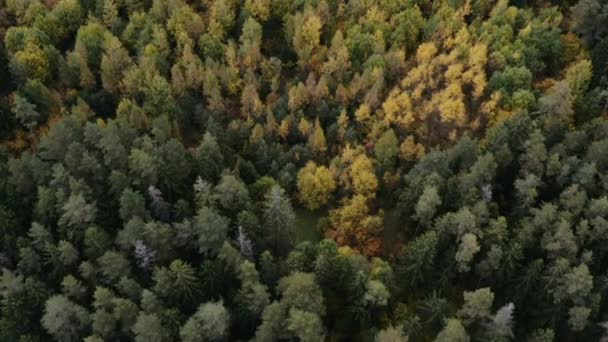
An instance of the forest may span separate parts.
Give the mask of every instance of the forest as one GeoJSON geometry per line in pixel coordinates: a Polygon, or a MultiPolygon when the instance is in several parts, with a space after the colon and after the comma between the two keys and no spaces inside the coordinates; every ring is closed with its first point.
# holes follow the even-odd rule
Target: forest
{"type": "Polygon", "coordinates": [[[0,342],[76,341],[201,342],[207,341],[404,342],[608,341],[608,0],[0,0],[0,342]]]}

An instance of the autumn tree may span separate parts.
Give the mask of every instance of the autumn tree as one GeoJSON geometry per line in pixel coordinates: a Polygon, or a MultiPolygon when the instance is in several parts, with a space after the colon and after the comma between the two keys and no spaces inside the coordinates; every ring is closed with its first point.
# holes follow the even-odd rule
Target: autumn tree
{"type": "Polygon", "coordinates": [[[47,55],[41,47],[32,41],[28,41],[23,48],[13,54],[11,58],[9,67],[16,80],[23,80],[30,78],[45,82],[51,73],[51,65],[47,55]]]}
{"type": "Polygon", "coordinates": [[[327,150],[325,135],[320,123],[318,116],[315,121],[315,125],[314,126],[313,131],[309,138],[308,143],[309,148],[315,153],[321,155],[327,150]]]}
{"type": "Polygon", "coordinates": [[[453,140],[465,131],[475,130],[492,118],[492,110],[496,103],[492,98],[488,98],[485,92],[487,80],[484,68],[487,61],[487,47],[484,43],[476,41],[466,29],[462,28],[454,36],[447,39],[442,46],[434,42],[421,43],[416,52],[416,66],[400,81],[400,86],[392,89],[382,106],[386,116],[384,120],[416,132],[416,137],[432,146],[438,142],[436,137],[448,137],[453,140]],[[467,53],[463,54],[461,49],[455,46],[466,46],[467,53]],[[431,97],[424,96],[425,93],[432,93],[431,97]],[[471,101],[463,101],[466,97],[471,101]]]}
{"type": "Polygon", "coordinates": [[[364,154],[361,154],[355,157],[348,171],[353,192],[356,194],[373,198],[378,186],[378,181],[375,175],[372,161],[364,154]]]}
{"type": "Polygon", "coordinates": [[[361,194],[356,194],[351,198],[346,200],[341,207],[330,212],[330,221],[335,230],[330,232],[330,236],[333,236],[339,244],[352,246],[368,254],[373,254],[378,252],[380,248],[380,240],[376,237],[383,230],[383,219],[381,215],[373,215],[369,207],[369,199],[361,194]]]}
{"type": "Polygon", "coordinates": [[[298,173],[298,179],[297,183],[299,191],[299,199],[309,210],[314,210],[326,204],[330,197],[331,193],[335,190],[336,186],[332,173],[326,166],[317,166],[314,162],[310,161],[298,173]]]}
{"type": "Polygon", "coordinates": [[[240,37],[240,51],[242,62],[245,68],[252,69],[256,68],[261,61],[262,56],[260,51],[262,39],[262,27],[256,20],[251,17],[248,17],[244,24],[242,33],[240,37]]]}
{"type": "Polygon", "coordinates": [[[120,40],[109,33],[106,33],[104,39],[103,48],[104,52],[101,59],[100,71],[103,87],[111,93],[115,93],[119,90],[119,86],[122,79],[122,75],[131,62],[128,52],[124,48],[121,43],[120,40]]]}
{"type": "Polygon", "coordinates": [[[298,56],[298,62],[301,67],[306,68],[312,64],[315,57],[315,52],[320,49],[320,37],[323,24],[320,17],[315,13],[314,9],[307,6],[303,12],[298,12],[291,18],[290,25],[288,28],[288,35],[293,45],[294,50],[298,56]]]}

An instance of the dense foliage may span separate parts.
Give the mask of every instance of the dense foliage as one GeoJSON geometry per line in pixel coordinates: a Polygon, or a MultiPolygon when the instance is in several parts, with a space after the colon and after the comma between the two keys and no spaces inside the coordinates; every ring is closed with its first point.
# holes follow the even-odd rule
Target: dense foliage
{"type": "Polygon", "coordinates": [[[511,1],[505,0],[169,0],[0,0],[0,341],[324,341],[607,341],[608,337],[608,4],[606,0],[511,1]]]}

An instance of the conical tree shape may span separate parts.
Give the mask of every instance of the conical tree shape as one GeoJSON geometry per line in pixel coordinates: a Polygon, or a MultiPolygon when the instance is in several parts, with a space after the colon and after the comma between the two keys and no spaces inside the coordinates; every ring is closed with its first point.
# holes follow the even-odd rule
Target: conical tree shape
{"type": "Polygon", "coordinates": [[[325,136],[323,129],[320,124],[319,118],[317,116],[313,132],[309,138],[308,145],[311,150],[316,154],[323,154],[327,149],[326,141],[325,136]]]}

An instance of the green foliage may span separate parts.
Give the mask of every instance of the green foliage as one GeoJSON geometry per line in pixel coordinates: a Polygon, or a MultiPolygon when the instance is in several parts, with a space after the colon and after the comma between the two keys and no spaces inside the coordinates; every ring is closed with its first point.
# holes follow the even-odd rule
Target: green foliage
{"type": "Polygon", "coordinates": [[[294,231],[295,215],[289,199],[287,198],[284,190],[278,185],[273,185],[270,189],[266,196],[264,204],[264,227],[268,237],[268,245],[273,247],[274,252],[282,254],[289,249],[292,243],[294,231]]]}
{"type": "Polygon", "coordinates": [[[199,209],[193,223],[192,222],[194,230],[198,237],[198,250],[202,253],[215,252],[220,248],[226,238],[229,223],[228,219],[218,214],[211,209],[204,207],[199,209]]]}
{"type": "Polygon", "coordinates": [[[84,12],[78,0],[59,0],[49,13],[45,17],[42,26],[50,35],[55,41],[60,41],[67,38],[72,34],[77,31],[84,18],[84,12]]]}
{"type": "Polygon", "coordinates": [[[298,337],[303,340],[308,341],[317,340],[323,336],[323,327],[321,319],[325,313],[325,308],[322,295],[321,290],[314,280],[314,274],[297,272],[280,280],[277,288],[280,292],[282,297],[280,302],[274,302],[265,308],[262,318],[262,323],[258,328],[256,332],[256,339],[261,341],[271,339],[276,339],[280,336],[289,336],[298,337]]]}
{"type": "Polygon", "coordinates": [[[17,94],[14,100],[14,109],[15,116],[19,122],[30,130],[32,130],[37,126],[40,115],[36,110],[36,106],[28,102],[26,98],[22,97],[17,94]]]}
{"type": "Polygon", "coordinates": [[[209,302],[201,305],[193,316],[189,318],[185,324],[180,330],[180,335],[183,341],[193,342],[202,341],[219,341],[225,338],[228,331],[230,320],[230,315],[224,306],[222,302],[209,302]]]}
{"type": "Polygon", "coordinates": [[[387,131],[383,134],[375,145],[374,148],[375,157],[379,168],[382,171],[392,171],[397,157],[399,153],[399,146],[398,142],[397,137],[392,129],[387,131]]]}
{"type": "Polygon", "coordinates": [[[86,309],[68,299],[64,296],[60,295],[56,295],[49,298],[45,305],[45,313],[41,321],[43,326],[51,336],[58,340],[65,341],[75,341],[80,340],[88,329],[90,322],[89,314],[86,309]]]}
{"type": "Polygon", "coordinates": [[[106,251],[98,260],[99,266],[99,270],[103,275],[105,280],[110,283],[118,280],[124,276],[128,276],[130,273],[130,265],[128,260],[123,254],[113,251],[106,251]]]}
{"type": "Polygon", "coordinates": [[[23,81],[29,78],[42,81],[46,81],[50,74],[50,69],[51,67],[48,59],[45,53],[41,47],[30,41],[23,47],[22,50],[15,52],[10,62],[10,66],[9,66],[14,78],[17,80],[23,81]]]}
{"type": "Polygon", "coordinates": [[[426,224],[430,222],[434,216],[438,208],[441,204],[441,198],[436,187],[426,187],[416,205],[416,216],[421,222],[426,224]]]}
{"type": "Polygon", "coordinates": [[[605,1],[550,2],[386,0],[334,1],[205,0],[201,2],[123,0],[0,0],[0,269],[0,341],[273,341],[277,340],[414,341],[602,340],[605,331],[608,212],[608,125],[606,121],[608,93],[608,6],[605,1]]]}
{"type": "Polygon", "coordinates": [[[247,189],[241,180],[234,176],[229,174],[226,174],[221,177],[220,183],[214,188],[214,197],[217,201],[220,207],[221,208],[229,212],[237,212],[248,207],[250,199],[247,189]]]}
{"type": "Polygon", "coordinates": [[[200,176],[207,180],[215,180],[219,178],[223,167],[223,156],[216,138],[211,133],[207,132],[203,136],[201,143],[198,146],[196,150],[196,157],[198,165],[197,170],[200,176]]]}
{"type": "Polygon", "coordinates": [[[131,61],[127,51],[123,48],[119,39],[108,33],[105,33],[103,45],[104,53],[101,59],[100,69],[102,84],[106,90],[112,93],[116,93],[118,92],[123,73],[128,68],[131,61]]]}
{"type": "Polygon", "coordinates": [[[484,288],[469,292],[464,292],[464,302],[463,307],[458,311],[458,316],[466,320],[473,320],[485,318],[490,316],[490,312],[494,298],[494,295],[489,288],[484,288]]]}
{"type": "Polygon", "coordinates": [[[165,298],[169,298],[179,300],[191,300],[196,297],[198,290],[198,280],[194,269],[188,264],[180,260],[175,260],[170,264],[168,268],[164,267],[155,269],[153,278],[155,282],[154,289],[155,292],[165,298]]]}
{"type": "Polygon", "coordinates": [[[396,268],[398,274],[402,276],[409,286],[414,287],[428,280],[434,270],[435,260],[438,244],[438,236],[433,230],[420,236],[410,243],[407,248],[404,248],[403,252],[399,255],[396,268]]]}
{"type": "Polygon", "coordinates": [[[135,323],[132,327],[132,330],[135,336],[135,341],[140,342],[148,341],[157,342],[163,342],[169,340],[169,335],[167,329],[163,326],[159,317],[155,314],[148,314],[140,312],[135,323]]]}

